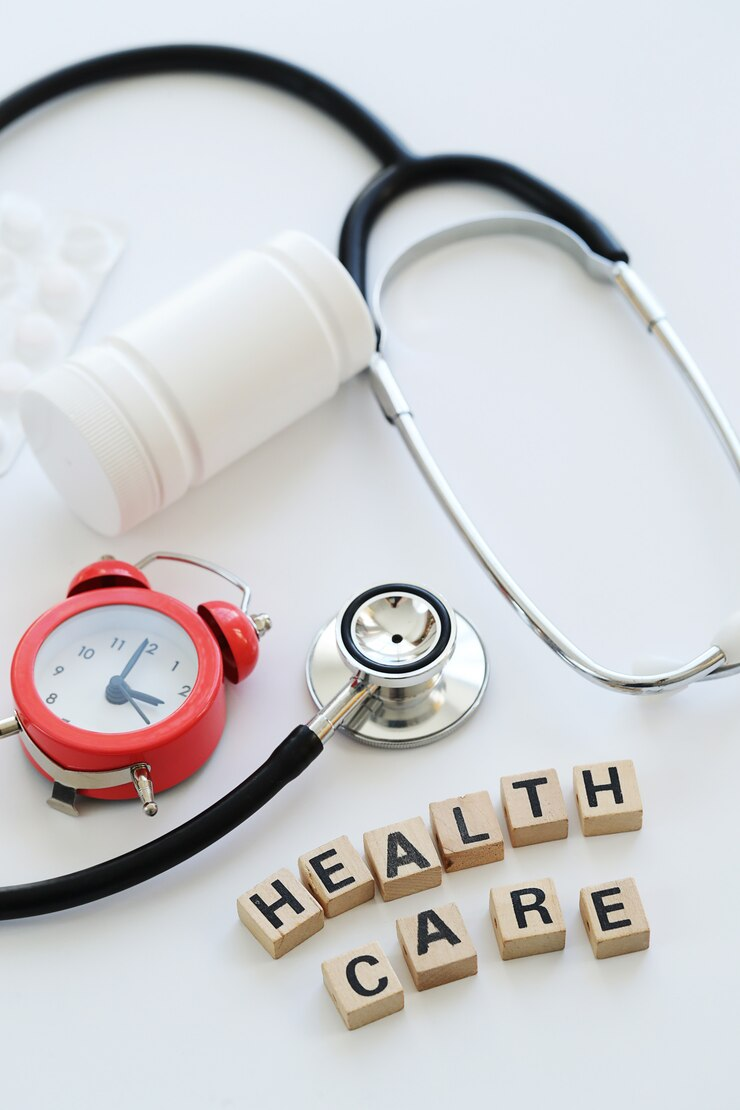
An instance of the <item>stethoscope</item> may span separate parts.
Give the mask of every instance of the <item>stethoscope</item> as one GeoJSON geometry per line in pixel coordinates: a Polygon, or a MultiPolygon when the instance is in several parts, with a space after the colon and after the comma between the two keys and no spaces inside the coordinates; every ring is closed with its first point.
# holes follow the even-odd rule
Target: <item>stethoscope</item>
{"type": "MultiPolygon", "coordinates": [[[[447,229],[418,243],[398,258],[378,285],[373,301],[380,330],[380,347],[370,369],[373,386],[387,418],[398,427],[412,455],[444,507],[502,593],[543,640],[572,667],[600,684],[635,692],[658,691],[740,668],[740,620],[734,619],[718,637],[725,650],[715,645],[686,665],[658,675],[629,676],[601,667],[570,642],[532,603],[503,568],[457,500],[417,429],[409,407],[382,354],[382,294],[386,283],[421,254],[461,237],[507,230],[535,234],[560,244],[581,260],[594,278],[614,281],[669,352],[689,382],[736,465],[740,468],[740,445],[711,392],[655,302],[630,268],[627,253],[601,222],[554,188],[510,163],[468,154],[416,157],[369,112],[326,81],[291,64],[253,52],[216,46],[179,45],[138,49],[102,56],[59,70],[0,101],[0,130],[60,95],[104,81],[155,73],[212,72],[261,81],[289,92],[328,113],[379,158],[383,167],[352,204],[342,228],[339,257],[364,291],[368,239],[378,217],[399,196],[427,184],[454,181],[486,183],[510,193],[540,212],[541,216],[501,215],[447,229]]],[[[342,610],[332,631],[323,628],[313,647],[307,669],[309,687],[320,709],[308,723],[298,726],[251,776],[219,801],[183,825],[131,852],[75,873],[0,891],[0,918],[16,918],[48,913],[105,897],[153,877],[204,849],[255,813],[317,758],[330,736],[341,726],[362,741],[387,746],[415,746],[445,734],[475,710],[485,687],[488,671],[484,653],[474,629],[435,595],[409,584],[390,584],[366,591],[342,610]],[[467,657],[469,664],[459,691],[456,670],[467,657]]]]}

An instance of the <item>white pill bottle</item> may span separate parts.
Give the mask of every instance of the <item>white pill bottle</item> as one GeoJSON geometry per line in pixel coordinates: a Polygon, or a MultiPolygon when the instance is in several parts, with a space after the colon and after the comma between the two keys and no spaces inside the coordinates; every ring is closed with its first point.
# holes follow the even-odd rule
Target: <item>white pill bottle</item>
{"type": "Polygon", "coordinates": [[[106,535],[117,535],[152,515],[333,395],[342,383],[367,366],[376,345],[372,317],[356,284],[334,256],[317,241],[300,232],[286,232],[261,248],[243,251],[204,278],[92,348],[74,354],[60,366],[40,377],[21,397],[21,418],[28,441],[44,471],[73,511],[90,527],[106,535]]]}

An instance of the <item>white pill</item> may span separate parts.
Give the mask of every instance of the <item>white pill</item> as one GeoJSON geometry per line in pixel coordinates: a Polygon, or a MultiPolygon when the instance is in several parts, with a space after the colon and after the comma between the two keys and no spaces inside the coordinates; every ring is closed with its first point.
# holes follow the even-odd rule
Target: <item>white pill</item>
{"type": "Polygon", "coordinates": [[[110,240],[105,228],[95,222],[80,222],[69,227],[66,232],[62,243],[61,252],[64,258],[75,265],[88,266],[95,266],[103,263],[107,260],[110,250],[110,240]]]}
{"type": "Polygon", "coordinates": [[[39,279],[39,298],[44,308],[50,313],[67,317],[80,315],[84,309],[85,287],[79,272],[69,265],[60,262],[47,265],[42,272],[39,279]]]}
{"type": "Polygon", "coordinates": [[[7,361],[0,364],[0,414],[6,418],[14,418],[17,422],[17,412],[19,395],[32,379],[32,375],[27,366],[17,361],[7,361]]]}
{"type": "Polygon", "coordinates": [[[16,261],[12,254],[5,250],[0,249],[0,297],[6,296],[14,290],[17,284],[18,276],[18,269],[16,261]]]}
{"type": "Polygon", "coordinates": [[[15,346],[16,352],[23,361],[36,365],[50,358],[55,352],[58,341],[58,334],[56,326],[50,318],[42,313],[36,312],[28,312],[21,317],[17,324],[15,334],[15,346]]]}
{"type": "Polygon", "coordinates": [[[4,241],[13,249],[23,251],[28,249],[36,244],[42,234],[44,221],[42,209],[30,199],[7,193],[0,218],[0,233],[4,241]]]}
{"type": "Polygon", "coordinates": [[[25,364],[16,360],[11,360],[0,363],[0,394],[5,395],[18,393],[27,386],[32,378],[32,374],[25,364]]]}

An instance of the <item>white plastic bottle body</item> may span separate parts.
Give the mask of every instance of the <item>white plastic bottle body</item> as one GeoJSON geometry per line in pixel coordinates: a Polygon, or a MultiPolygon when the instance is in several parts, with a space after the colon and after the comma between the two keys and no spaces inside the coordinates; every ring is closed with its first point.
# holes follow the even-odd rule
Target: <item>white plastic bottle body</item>
{"type": "Polygon", "coordinates": [[[332,396],[344,381],[367,366],[376,342],[372,319],[358,288],[333,255],[307,235],[288,231],[263,248],[243,252],[98,345],[77,354],[39,380],[22,396],[21,413],[29,443],[47,474],[73,510],[92,527],[108,535],[118,534],[151,515],[332,396]]]}

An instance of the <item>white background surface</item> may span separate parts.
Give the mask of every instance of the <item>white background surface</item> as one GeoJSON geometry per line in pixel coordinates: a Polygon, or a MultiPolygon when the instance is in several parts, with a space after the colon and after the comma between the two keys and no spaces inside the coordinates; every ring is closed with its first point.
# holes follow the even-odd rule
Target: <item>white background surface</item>
{"type": "MultiPolygon", "coordinates": [[[[479,714],[458,734],[422,752],[383,754],[337,737],[318,765],[250,823],[205,854],[158,880],[95,906],[0,928],[0,1054],[4,1105],[236,1107],[436,1106],[538,1099],[553,1107],[734,1106],[738,1011],[737,884],[738,681],[710,683],[660,703],[624,698],[589,686],[559,663],[507,608],[453,534],[371,399],[366,382],[357,380],[325,407],[113,546],[116,554],[134,560],[158,546],[195,552],[243,572],[274,621],[259,670],[229,697],[229,723],[217,753],[196,779],[164,796],[154,825],[131,804],[87,803],[84,818],[69,821],[44,806],[47,787],[10,740],[2,750],[1,880],[19,882],[83,867],[163,832],[227,792],[312,708],[302,680],[303,656],[316,628],[354,591],[391,576],[437,587],[478,624],[490,654],[493,682],[479,714]],[[508,851],[505,863],[448,877],[436,893],[354,910],[275,964],[236,921],[235,896],[301,853],[345,832],[359,846],[363,830],[427,811],[428,801],[487,787],[497,803],[499,775],[555,765],[567,792],[572,834],[566,842],[508,851]],[[395,916],[451,900],[459,904],[479,952],[478,978],[417,995],[395,941],[395,916]],[[501,963],[486,910],[490,885],[546,876],[556,881],[569,931],[564,953],[501,963]],[[321,984],[320,962],[373,938],[383,944],[408,991],[405,1013],[349,1035],[321,984]],[[583,840],[575,816],[569,777],[576,762],[633,757],[643,792],[646,824],[640,833],[583,840]],[[654,932],[650,952],[596,963],[577,914],[580,886],[634,874],[654,932]]],[[[91,53],[149,42],[206,39],[265,49],[317,70],[369,104],[419,151],[471,150],[517,161],[581,200],[613,226],[664,303],[736,423],[740,421],[736,318],[740,287],[737,193],[738,12],[730,3],[492,4],[374,3],[369,21],[358,4],[129,3],[116,9],[72,0],[51,20],[48,5],[27,2],[3,21],[2,91],[91,53]]],[[[388,309],[397,329],[394,363],[428,437],[504,561],[540,605],[596,657],[623,669],[651,653],[684,659],[700,652],[738,601],[740,512],[735,478],[666,362],[611,290],[595,286],[563,255],[538,244],[501,240],[448,251],[401,282],[388,309]]],[[[375,167],[369,157],[320,115],[273,91],[219,79],[146,79],[63,101],[2,138],[0,186],[122,220],[130,243],[83,337],[91,341],[239,247],[296,225],[334,246],[345,207],[375,167]]],[[[70,517],[27,454],[0,487],[4,535],[1,584],[0,701],[10,711],[8,668],[16,639],[38,613],[62,598],[72,573],[110,547],[70,517]]],[[[499,196],[472,189],[437,189],[395,205],[373,240],[374,267],[422,230],[499,205],[499,196]]],[[[178,591],[182,582],[162,574],[157,584],[178,591]]]]}

